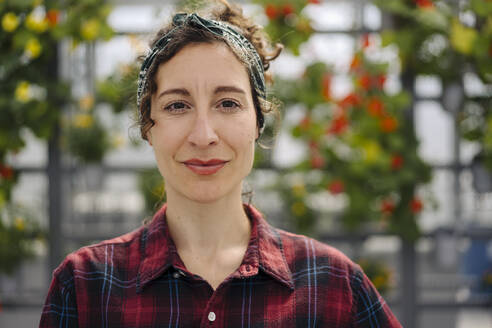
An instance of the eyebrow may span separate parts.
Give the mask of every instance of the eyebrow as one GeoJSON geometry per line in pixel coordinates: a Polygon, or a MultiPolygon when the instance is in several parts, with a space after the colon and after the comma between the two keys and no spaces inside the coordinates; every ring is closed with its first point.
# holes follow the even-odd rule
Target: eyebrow
{"type": "MultiPolygon", "coordinates": [[[[219,86],[214,90],[214,94],[229,92],[232,92],[242,94],[246,94],[246,93],[243,89],[233,86],[219,86]]],[[[190,96],[190,94],[187,89],[181,88],[172,88],[174,89],[169,89],[164,91],[159,94],[158,98],[160,98],[166,95],[173,94],[177,94],[185,96],[190,96]]]]}

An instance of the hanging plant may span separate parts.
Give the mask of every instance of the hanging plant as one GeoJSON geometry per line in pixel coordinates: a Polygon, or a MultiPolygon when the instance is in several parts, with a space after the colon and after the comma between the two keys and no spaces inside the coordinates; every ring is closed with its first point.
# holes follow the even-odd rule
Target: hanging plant
{"type": "Polygon", "coordinates": [[[466,3],[465,7],[455,8],[456,4],[438,0],[373,0],[379,7],[386,12],[391,14],[394,28],[382,32],[383,45],[395,44],[398,48],[403,71],[411,71],[417,74],[437,74],[445,80],[452,81],[460,78],[465,71],[473,70],[486,83],[492,82],[492,18],[492,6],[488,0],[473,0],[466,3]],[[473,19],[465,24],[458,15],[465,12],[473,19]]]}
{"type": "Polygon", "coordinates": [[[97,163],[101,162],[107,150],[112,149],[107,130],[93,113],[77,113],[69,124],[66,134],[66,147],[70,152],[73,155],[83,162],[86,163],[97,163]]]}
{"type": "Polygon", "coordinates": [[[0,179],[0,207],[1,227],[0,258],[1,268],[10,271],[29,254],[29,241],[37,239],[34,226],[29,223],[36,220],[26,220],[21,226],[17,216],[11,213],[11,193],[16,183],[17,172],[11,168],[8,160],[25,147],[25,130],[29,131],[39,138],[47,141],[51,136],[54,128],[61,118],[61,109],[73,102],[69,85],[58,78],[58,42],[63,39],[73,40],[73,45],[83,42],[90,42],[102,38],[107,39],[112,36],[112,31],[106,21],[110,9],[103,0],[71,0],[67,1],[53,0],[35,0],[7,1],[0,2],[0,87],[0,159],[2,175],[0,179]],[[22,226],[24,229],[15,229],[22,226]]]}
{"type": "Polygon", "coordinates": [[[255,0],[254,2],[263,6],[265,15],[268,19],[268,23],[265,27],[265,30],[273,41],[281,43],[295,55],[299,55],[299,49],[300,45],[309,39],[313,32],[310,19],[303,13],[303,9],[309,4],[319,4],[319,1],[315,0],[308,1],[304,0],[291,0],[287,1],[277,0],[255,0]]]}
{"type": "Polygon", "coordinates": [[[357,262],[362,268],[365,273],[379,292],[384,295],[388,293],[391,289],[393,284],[392,282],[393,274],[389,267],[384,263],[373,258],[369,259],[364,258],[357,261],[357,262]]]}
{"type": "MultiPolygon", "coordinates": [[[[417,153],[418,144],[413,131],[413,127],[405,117],[405,110],[409,105],[409,96],[404,92],[389,94],[384,90],[387,68],[387,64],[369,61],[362,48],[355,53],[351,63],[349,73],[352,77],[353,89],[350,93],[339,99],[332,96],[330,83],[332,72],[324,63],[315,63],[308,66],[301,79],[294,81],[278,81],[277,85],[278,93],[288,109],[290,105],[296,104],[304,107],[305,115],[292,129],[292,135],[302,141],[305,145],[307,156],[293,170],[305,175],[305,180],[310,181],[308,191],[304,193],[294,193],[292,186],[282,188],[285,183],[279,185],[286,200],[286,208],[295,222],[313,223],[314,207],[310,206],[312,196],[323,192],[326,197],[343,197],[345,206],[338,215],[346,227],[352,229],[373,222],[410,240],[416,239],[420,235],[416,219],[425,204],[416,191],[418,185],[430,181],[430,168],[422,162],[417,153]],[[304,204],[305,210],[292,206],[293,201],[304,204]],[[317,171],[317,179],[307,177],[317,171]],[[294,198],[286,195],[299,195],[294,198]]],[[[308,225],[305,229],[314,228],[308,225]]]]}
{"type": "Polygon", "coordinates": [[[165,203],[166,199],[164,181],[160,173],[157,169],[153,168],[140,171],[139,174],[138,183],[140,191],[144,198],[145,204],[145,210],[148,216],[151,216],[161,205],[165,203]]]}
{"type": "MultiPolygon", "coordinates": [[[[443,81],[443,85],[462,80],[465,73],[474,73],[486,85],[492,84],[492,3],[487,0],[472,0],[465,3],[454,3],[447,1],[375,0],[376,4],[383,10],[392,15],[394,29],[384,31],[382,35],[383,45],[396,45],[398,49],[403,71],[418,74],[432,74],[437,76],[443,81]]],[[[481,164],[492,172],[492,141],[490,136],[492,132],[492,124],[490,123],[491,93],[489,88],[481,95],[465,96],[459,117],[461,136],[467,140],[477,142],[481,149],[476,158],[481,164]]]]}
{"type": "Polygon", "coordinates": [[[45,232],[39,225],[35,219],[26,210],[14,205],[7,205],[0,213],[0,264],[0,274],[13,274],[15,270],[22,261],[35,255],[37,242],[44,242],[45,232]]]}

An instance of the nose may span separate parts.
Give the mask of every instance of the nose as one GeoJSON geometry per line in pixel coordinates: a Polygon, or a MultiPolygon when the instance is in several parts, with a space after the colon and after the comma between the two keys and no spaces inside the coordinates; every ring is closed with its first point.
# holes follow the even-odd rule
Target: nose
{"type": "Polygon", "coordinates": [[[188,140],[193,146],[200,147],[206,147],[210,145],[214,145],[218,143],[219,138],[215,131],[215,127],[208,114],[202,113],[204,114],[198,114],[196,117],[191,130],[188,136],[188,140]]]}

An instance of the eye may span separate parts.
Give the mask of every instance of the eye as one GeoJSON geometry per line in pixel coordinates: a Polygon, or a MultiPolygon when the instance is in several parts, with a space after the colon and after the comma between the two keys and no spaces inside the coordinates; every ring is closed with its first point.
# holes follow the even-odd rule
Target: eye
{"type": "Polygon", "coordinates": [[[239,110],[241,107],[240,103],[234,100],[228,99],[227,99],[220,101],[220,102],[218,106],[222,111],[231,112],[239,110]]]}
{"type": "Polygon", "coordinates": [[[172,113],[182,113],[186,111],[189,107],[188,105],[183,102],[178,101],[170,104],[165,107],[164,106],[164,110],[169,112],[172,113]]]}

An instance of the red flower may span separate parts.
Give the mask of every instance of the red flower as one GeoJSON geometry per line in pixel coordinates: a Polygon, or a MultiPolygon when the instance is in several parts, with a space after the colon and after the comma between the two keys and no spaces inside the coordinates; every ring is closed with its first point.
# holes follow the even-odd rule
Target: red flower
{"type": "Polygon", "coordinates": [[[362,36],[361,40],[361,44],[364,49],[370,46],[370,35],[367,33],[366,33],[362,36]]]}
{"type": "Polygon", "coordinates": [[[434,6],[433,2],[430,0],[414,0],[418,7],[423,8],[433,8],[434,6]]]}
{"type": "Polygon", "coordinates": [[[388,133],[390,133],[396,130],[398,126],[398,122],[395,118],[390,116],[387,116],[383,118],[380,123],[380,127],[381,131],[388,133]]]}
{"type": "Polygon", "coordinates": [[[419,198],[415,197],[414,197],[411,202],[410,204],[410,208],[412,212],[412,213],[416,214],[420,212],[423,208],[423,204],[421,200],[419,198]]]}
{"type": "Polygon", "coordinates": [[[284,16],[290,15],[291,14],[295,12],[295,10],[293,6],[291,5],[293,4],[285,4],[282,8],[282,12],[284,16]]]}
{"type": "Polygon", "coordinates": [[[346,108],[350,106],[356,106],[360,104],[361,102],[361,101],[360,97],[356,94],[352,92],[352,93],[349,94],[339,102],[339,106],[343,108],[346,108]]]}
{"type": "Polygon", "coordinates": [[[339,116],[333,119],[327,131],[327,133],[331,134],[338,135],[344,132],[348,126],[348,121],[345,115],[339,115],[339,116]]]}
{"type": "Polygon", "coordinates": [[[371,84],[371,78],[368,74],[364,74],[359,78],[358,83],[364,90],[368,90],[370,88],[371,84]]]}
{"type": "Polygon", "coordinates": [[[320,4],[320,0],[308,0],[308,3],[315,4],[320,4]]]}
{"type": "Polygon", "coordinates": [[[402,156],[400,155],[393,155],[391,161],[391,167],[393,170],[397,170],[401,168],[403,166],[404,162],[404,160],[402,156]]]}
{"type": "Polygon", "coordinates": [[[336,195],[337,194],[341,193],[346,189],[342,180],[337,179],[332,181],[328,184],[328,188],[327,188],[331,193],[336,195]]]}
{"type": "Polygon", "coordinates": [[[392,214],[395,209],[395,205],[393,201],[386,199],[388,200],[383,200],[381,204],[381,212],[388,215],[392,214]]]}
{"type": "Polygon", "coordinates": [[[322,95],[325,100],[325,101],[329,101],[331,98],[331,75],[327,73],[325,73],[322,78],[322,84],[321,91],[322,95]]]}
{"type": "Polygon", "coordinates": [[[323,167],[325,162],[324,158],[318,153],[320,152],[314,152],[311,156],[310,161],[311,167],[317,169],[319,169],[323,167]]]}
{"type": "Polygon", "coordinates": [[[309,148],[314,151],[320,150],[319,149],[319,144],[318,142],[314,140],[310,140],[309,143],[309,148]]]}
{"type": "Polygon", "coordinates": [[[0,176],[6,180],[11,180],[14,175],[14,171],[11,167],[6,165],[0,164],[0,176]]]}
{"type": "Polygon", "coordinates": [[[0,165],[0,176],[5,179],[8,180],[10,180],[13,176],[14,172],[12,168],[8,166],[1,164],[0,165]]]}
{"type": "Polygon", "coordinates": [[[55,9],[51,9],[47,12],[46,16],[46,20],[47,19],[50,25],[50,26],[54,26],[58,23],[59,19],[59,10],[55,9]]]}
{"type": "Polygon", "coordinates": [[[299,126],[302,130],[308,130],[310,128],[311,124],[311,120],[309,116],[305,116],[300,123],[299,126]]]}
{"type": "Polygon", "coordinates": [[[276,7],[272,4],[267,4],[265,8],[265,13],[270,20],[274,20],[277,16],[278,12],[276,7]]]}
{"type": "Polygon", "coordinates": [[[350,66],[350,71],[354,71],[360,68],[361,64],[361,60],[359,56],[357,55],[355,55],[352,60],[350,66]]]}
{"type": "Polygon", "coordinates": [[[382,101],[378,98],[374,97],[370,99],[370,100],[367,108],[370,115],[376,117],[382,117],[384,113],[384,105],[382,101]]]}
{"type": "Polygon", "coordinates": [[[374,84],[380,89],[382,89],[387,78],[386,75],[382,74],[378,74],[374,79],[374,84]]]}

